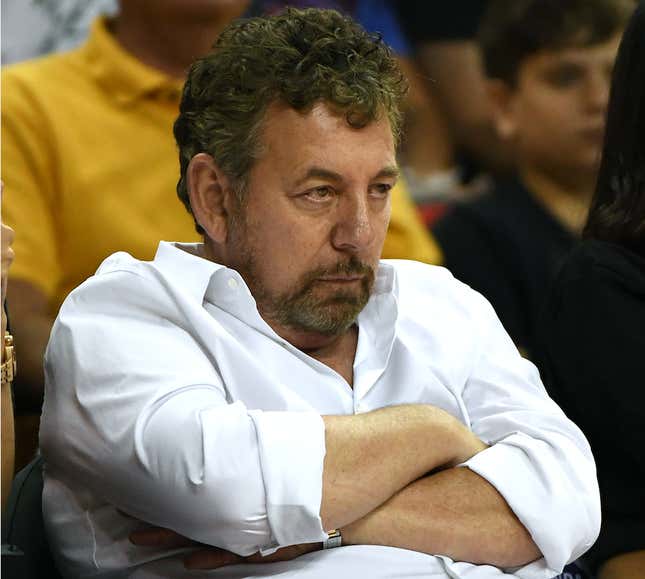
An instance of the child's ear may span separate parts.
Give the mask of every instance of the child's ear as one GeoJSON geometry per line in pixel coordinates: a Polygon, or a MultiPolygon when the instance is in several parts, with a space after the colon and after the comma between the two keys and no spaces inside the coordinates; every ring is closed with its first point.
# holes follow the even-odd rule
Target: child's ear
{"type": "Polygon", "coordinates": [[[486,91],[490,100],[493,117],[493,124],[499,136],[504,140],[510,140],[515,136],[516,132],[514,90],[504,81],[497,79],[490,79],[486,81],[486,91]]]}

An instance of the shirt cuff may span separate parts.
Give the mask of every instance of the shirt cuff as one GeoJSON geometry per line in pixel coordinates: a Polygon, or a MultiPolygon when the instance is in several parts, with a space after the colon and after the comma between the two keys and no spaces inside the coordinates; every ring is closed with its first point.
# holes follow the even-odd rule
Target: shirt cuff
{"type": "Polygon", "coordinates": [[[274,547],[322,541],[328,537],[323,529],[320,514],[322,495],[322,480],[325,451],[325,433],[324,422],[319,414],[312,412],[286,412],[251,410],[249,414],[255,425],[266,496],[267,516],[274,540],[274,547]]]}

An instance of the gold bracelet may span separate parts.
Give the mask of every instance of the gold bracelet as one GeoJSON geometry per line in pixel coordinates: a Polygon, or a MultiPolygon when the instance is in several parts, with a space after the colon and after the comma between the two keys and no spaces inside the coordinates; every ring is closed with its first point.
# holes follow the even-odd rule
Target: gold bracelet
{"type": "Polygon", "coordinates": [[[10,333],[5,332],[4,337],[4,355],[5,361],[1,366],[1,381],[2,385],[9,384],[13,381],[17,368],[16,358],[14,350],[13,337],[10,333]]]}

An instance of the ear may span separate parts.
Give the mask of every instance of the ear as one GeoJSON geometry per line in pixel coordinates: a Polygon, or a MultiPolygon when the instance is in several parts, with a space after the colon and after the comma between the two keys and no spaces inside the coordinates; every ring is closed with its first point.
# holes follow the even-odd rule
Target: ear
{"type": "Polygon", "coordinates": [[[516,133],[514,89],[507,82],[497,79],[490,79],[486,81],[486,90],[491,106],[494,126],[500,138],[504,140],[509,140],[513,138],[516,133]]]}
{"type": "Polygon", "coordinates": [[[229,180],[217,165],[212,157],[205,153],[199,153],[192,158],[187,169],[187,187],[192,211],[196,220],[213,242],[221,244],[226,241],[228,233],[228,197],[231,193],[229,180]]]}

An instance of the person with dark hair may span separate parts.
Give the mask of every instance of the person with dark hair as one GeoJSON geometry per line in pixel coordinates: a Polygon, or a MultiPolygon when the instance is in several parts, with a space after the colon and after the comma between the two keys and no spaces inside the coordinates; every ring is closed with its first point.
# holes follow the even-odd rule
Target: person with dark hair
{"type": "Polygon", "coordinates": [[[436,577],[499,577],[506,567],[521,577],[554,576],[595,539],[600,521],[593,459],[583,434],[547,396],[534,366],[519,356],[488,303],[441,268],[411,261],[380,260],[398,171],[395,153],[406,83],[389,47],[335,10],[288,10],[273,17],[238,20],[222,32],[212,52],[196,61],[189,72],[174,130],[180,157],[178,194],[203,234],[203,244],[160,243],[154,261],[142,261],[118,252],[67,298],[53,327],[46,358],[47,381],[40,440],[45,466],[43,508],[50,541],[63,575],[77,577],[195,577],[193,569],[209,569],[207,577],[436,577]]]}
{"type": "MultiPolygon", "coordinates": [[[[452,174],[453,182],[466,184],[461,198],[472,197],[485,188],[488,174],[505,174],[509,169],[510,150],[494,131],[490,104],[486,96],[486,86],[480,52],[476,39],[478,26],[489,0],[453,0],[439,5],[435,2],[422,2],[411,0],[398,0],[393,3],[403,28],[410,40],[416,64],[423,74],[439,113],[444,119],[444,130],[452,166],[445,176],[452,174]]],[[[436,202],[450,199],[451,191],[448,186],[429,182],[424,196],[419,196],[420,206],[431,216],[438,213],[442,204],[436,202]]],[[[429,139],[437,140],[432,134],[429,139]]]]}
{"type": "Polygon", "coordinates": [[[545,308],[542,327],[544,377],[549,391],[589,437],[597,464],[602,503],[602,526],[599,538],[587,556],[591,569],[601,579],[628,579],[642,577],[645,569],[645,427],[645,400],[643,355],[645,351],[645,4],[641,1],[624,34],[613,73],[604,145],[596,189],[583,233],[584,239],[569,256],[557,278],[545,308]]]}
{"type": "Polygon", "coordinates": [[[432,227],[443,253],[446,267],[459,279],[485,295],[491,302],[506,329],[523,354],[533,360],[539,359],[536,337],[537,323],[546,292],[559,264],[579,236],[596,179],[611,72],[621,32],[634,5],[630,0],[491,0],[482,19],[479,35],[497,131],[514,149],[515,176],[497,182],[492,192],[474,201],[456,205],[432,227]]]}

